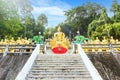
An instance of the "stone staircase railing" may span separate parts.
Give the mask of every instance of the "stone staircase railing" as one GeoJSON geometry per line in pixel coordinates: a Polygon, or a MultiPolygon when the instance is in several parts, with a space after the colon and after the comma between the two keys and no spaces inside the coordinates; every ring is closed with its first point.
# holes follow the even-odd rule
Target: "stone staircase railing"
{"type": "Polygon", "coordinates": [[[37,44],[36,48],[35,48],[30,57],[22,69],[17,76],[15,80],[27,80],[25,79],[31,68],[34,62],[34,61],[39,53],[40,48],[40,44],[37,44]]]}
{"type": "Polygon", "coordinates": [[[89,72],[92,77],[93,80],[104,80],[102,78],[94,66],[85,53],[82,48],[80,44],[77,44],[78,48],[78,52],[80,55],[83,61],[89,72]]]}

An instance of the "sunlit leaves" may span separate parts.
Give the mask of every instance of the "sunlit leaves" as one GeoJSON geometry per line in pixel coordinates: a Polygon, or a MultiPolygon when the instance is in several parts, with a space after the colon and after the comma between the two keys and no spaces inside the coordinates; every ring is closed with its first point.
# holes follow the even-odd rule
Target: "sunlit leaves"
{"type": "Polygon", "coordinates": [[[70,10],[66,11],[65,15],[67,16],[67,20],[66,21],[72,29],[72,26],[75,30],[79,30],[82,35],[87,35],[87,31],[89,23],[91,23],[91,21],[99,17],[100,13],[100,12],[102,8],[100,5],[93,3],[87,3],[81,6],[79,6],[70,10]]]}

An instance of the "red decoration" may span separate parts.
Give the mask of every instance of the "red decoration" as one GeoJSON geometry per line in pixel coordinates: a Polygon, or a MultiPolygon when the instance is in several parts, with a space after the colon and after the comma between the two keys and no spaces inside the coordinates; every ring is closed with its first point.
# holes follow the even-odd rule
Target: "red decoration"
{"type": "Polygon", "coordinates": [[[51,50],[56,54],[65,54],[67,50],[66,48],[59,46],[61,47],[56,47],[51,50]]]}

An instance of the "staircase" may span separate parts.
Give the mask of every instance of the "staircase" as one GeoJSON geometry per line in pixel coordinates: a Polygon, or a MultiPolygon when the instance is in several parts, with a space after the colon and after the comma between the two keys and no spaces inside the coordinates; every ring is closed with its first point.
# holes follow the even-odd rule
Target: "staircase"
{"type": "Polygon", "coordinates": [[[27,74],[26,80],[92,80],[92,78],[89,72],[85,66],[84,63],[81,58],[80,54],[66,54],[60,55],[52,54],[48,55],[50,54],[39,54],[34,62],[32,67],[30,71],[29,72],[28,76],[27,74]]]}

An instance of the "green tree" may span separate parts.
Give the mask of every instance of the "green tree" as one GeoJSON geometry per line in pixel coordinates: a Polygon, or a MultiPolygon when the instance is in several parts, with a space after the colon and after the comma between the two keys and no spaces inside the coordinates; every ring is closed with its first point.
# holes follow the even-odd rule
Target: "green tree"
{"type": "Polygon", "coordinates": [[[113,2],[110,10],[114,13],[114,14],[113,18],[112,18],[114,22],[120,22],[120,3],[119,5],[118,0],[113,0],[113,2]]]}
{"type": "Polygon", "coordinates": [[[103,8],[101,12],[101,14],[99,18],[100,23],[101,22],[105,22],[103,23],[106,24],[110,22],[110,18],[108,17],[107,12],[105,8],[103,8]]]}
{"type": "Polygon", "coordinates": [[[18,13],[18,11],[13,1],[9,1],[9,0],[8,1],[4,0],[1,0],[0,3],[0,26],[1,30],[0,28],[0,34],[1,38],[5,38],[5,36],[10,37],[16,37],[20,29],[21,30],[22,29],[20,25],[20,19],[18,13]]]}
{"type": "Polygon", "coordinates": [[[79,6],[70,10],[66,11],[65,16],[66,14],[67,18],[66,23],[67,23],[76,30],[79,30],[82,35],[87,35],[87,31],[89,23],[93,22],[92,21],[100,16],[100,12],[102,8],[103,7],[95,3],[87,3],[81,6],[79,6]]]}
{"type": "Polygon", "coordinates": [[[47,18],[45,14],[40,14],[37,19],[37,23],[38,23],[42,25],[47,25],[48,21],[47,22],[47,18]]]}
{"type": "Polygon", "coordinates": [[[36,35],[40,32],[43,34],[43,33],[45,29],[45,25],[46,27],[48,20],[47,22],[47,18],[45,14],[40,14],[37,19],[36,24],[36,26],[34,30],[36,35]]]}
{"type": "Polygon", "coordinates": [[[111,21],[110,22],[110,18],[108,16],[105,8],[103,8],[101,12],[100,17],[98,19],[94,20],[89,24],[88,29],[88,33],[87,31],[88,36],[94,39],[95,39],[95,37],[109,36],[108,35],[109,31],[110,33],[111,28],[110,27],[112,26],[109,26],[111,21]],[[103,31],[102,32],[102,30],[103,30],[103,31]]]}
{"type": "Polygon", "coordinates": [[[117,22],[113,24],[112,25],[111,35],[115,37],[113,38],[119,39],[120,41],[120,22],[117,22]]]}
{"type": "Polygon", "coordinates": [[[32,34],[33,30],[32,32],[31,28],[33,26],[34,22],[33,23],[34,19],[32,12],[33,9],[31,4],[30,0],[14,0],[19,11],[19,15],[21,19],[21,23],[23,27],[22,31],[20,32],[22,32],[22,36],[26,37],[30,37],[34,34],[32,34]],[[23,33],[24,33],[24,34],[23,35],[23,33]]]}

